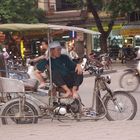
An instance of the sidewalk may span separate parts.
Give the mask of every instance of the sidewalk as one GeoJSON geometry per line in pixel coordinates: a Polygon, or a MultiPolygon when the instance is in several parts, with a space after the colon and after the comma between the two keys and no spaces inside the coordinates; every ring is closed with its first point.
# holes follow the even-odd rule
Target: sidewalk
{"type": "Polygon", "coordinates": [[[132,121],[116,121],[112,122],[108,121],[96,121],[90,122],[92,121],[84,122],[75,122],[75,121],[67,123],[62,123],[57,121],[51,122],[45,122],[37,124],[25,125],[12,125],[0,126],[0,140],[139,140],[140,138],[140,120],[134,120],[132,121]]]}

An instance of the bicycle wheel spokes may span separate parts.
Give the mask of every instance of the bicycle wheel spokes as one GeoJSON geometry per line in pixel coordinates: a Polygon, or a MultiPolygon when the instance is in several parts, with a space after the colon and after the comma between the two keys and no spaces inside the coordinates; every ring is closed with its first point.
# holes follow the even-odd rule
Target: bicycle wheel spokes
{"type": "Polygon", "coordinates": [[[109,101],[106,102],[107,112],[108,110],[107,116],[106,116],[108,120],[128,120],[133,119],[135,115],[137,110],[137,106],[135,100],[131,95],[130,97],[128,93],[127,95],[125,92],[119,92],[121,93],[114,94],[115,101],[111,100],[111,98],[107,100],[109,101]]]}
{"type": "Polygon", "coordinates": [[[9,104],[12,105],[7,107],[7,109],[6,107],[2,114],[3,118],[2,119],[2,123],[5,124],[16,124],[14,123],[19,124],[24,124],[35,123],[36,121],[36,119],[34,111],[30,106],[27,105],[29,104],[25,104],[24,109],[24,110],[21,114],[19,111],[19,103],[17,102],[13,104],[9,104]]]}

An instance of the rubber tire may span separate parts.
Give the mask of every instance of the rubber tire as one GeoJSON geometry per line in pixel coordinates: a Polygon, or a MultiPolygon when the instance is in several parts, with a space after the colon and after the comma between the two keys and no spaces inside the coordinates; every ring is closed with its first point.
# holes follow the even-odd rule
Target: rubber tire
{"type": "MultiPolygon", "coordinates": [[[[1,114],[3,116],[5,116],[5,114],[9,108],[10,107],[14,105],[15,104],[19,104],[19,101],[14,101],[12,102],[6,106],[1,114]]],[[[29,109],[33,109],[31,110],[33,111],[35,116],[37,116],[38,114],[38,112],[34,106],[27,102],[24,103],[31,108],[29,109]]],[[[8,124],[5,118],[6,117],[2,118],[1,117],[2,124],[6,125],[7,124],[8,124]]],[[[35,117],[34,122],[31,123],[37,123],[38,121],[38,119],[39,118],[35,117]]]]}
{"type": "MultiPolygon", "coordinates": [[[[127,74],[132,74],[134,77],[134,73],[132,72],[127,72],[125,73],[121,76],[121,77],[119,81],[120,85],[120,87],[126,89],[122,86],[124,85],[122,84],[124,76],[129,75],[127,74]]],[[[137,82],[136,87],[130,90],[128,90],[132,92],[138,89],[139,85],[139,77],[135,76],[137,80],[137,82]]]]}
{"type": "MultiPolygon", "coordinates": [[[[137,112],[137,103],[134,97],[130,94],[124,91],[117,91],[113,93],[114,96],[118,94],[121,94],[129,98],[131,101],[134,108],[134,112],[133,113],[127,120],[132,120],[135,116],[137,112]]],[[[111,98],[110,96],[107,96],[106,100],[105,98],[104,104],[107,110],[107,106],[108,102],[111,98]]],[[[110,121],[115,121],[110,115],[107,111],[107,113],[106,118],[110,121]]]]}

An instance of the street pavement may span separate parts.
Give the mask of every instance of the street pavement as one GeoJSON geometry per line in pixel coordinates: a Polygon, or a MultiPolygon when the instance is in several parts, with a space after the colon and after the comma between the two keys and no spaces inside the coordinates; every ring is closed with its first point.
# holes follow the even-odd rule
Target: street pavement
{"type": "Polygon", "coordinates": [[[132,120],[134,121],[111,121],[113,122],[107,121],[101,121],[93,122],[89,121],[87,122],[72,122],[63,124],[63,123],[57,121],[51,122],[42,123],[29,125],[13,125],[1,126],[0,129],[0,140],[139,140],[140,138],[140,121],[136,120],[132,120]]]}
{"type": "MultiPolygon", "coordinates": [[[[7,125],[5,126],[0,124],[0,140],[48,140],[56,140],[54,139],[63,140],[116,140],[139,140],[140,138],[140,108],[139,110],[140,102],[140,92],[139,94],[140,89],[139,88],[136,92],[132,93],[131,93],[135,98],[137,101],[138,107],[138,111],[134,120],[130,121],[109,121],[105,119],[97,121],[83,121],[79,122],[73,121],[64,122],[64,123],[54,120],[56,121],[51,122],[51,120],[40,120],[38,124],[24,125],[7,125]]],[[[94,76],[90,76],[87,72],[85,75],[84,81],[80,88],[79,93],[85,106],[90,107],[91,105],[92,92],[94,87],[94,76]]],[[[119,84],[119,78],[128,67],[134,67],[134,65],[133,64],[123,65],[119,63],[114,63],[113,66],[113,70],[109,71],[106,71],[104,75],[110,75],[112,80],[112,84],[111,82],[110,87],[113,91],[114,90],[120,89],[119,84]]]]}

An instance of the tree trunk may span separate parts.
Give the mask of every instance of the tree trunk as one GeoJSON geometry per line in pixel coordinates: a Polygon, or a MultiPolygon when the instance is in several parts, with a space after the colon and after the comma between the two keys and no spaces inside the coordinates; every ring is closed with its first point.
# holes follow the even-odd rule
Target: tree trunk
{"type": "Polygon", "coordinates": [[[102,33],[100,36],[100,41],[101,53],[106,53],[107,51],[107,41],[108,35],[107,37],[106,33],[102,33]]]}
{"type": "Polygon", "coordinates": [[[108,25],[108,29],[106,32],[103,27],[102,22],[99,16],[95,6],[93,2],[91,1],[93,0],[87,0],[87,5],[89,10],[90,8],[90,12],[91,10],[93,17],[94,15],[95,22],[99,32],[101,33],[100,38],[100,42],[101,52],[103,53],[107,52],[107,39],[109,35],[112,30],[112,28],[114,25],[114,23],[115,19],[113,18],[111,18],[111,20],[108,25]]]}

